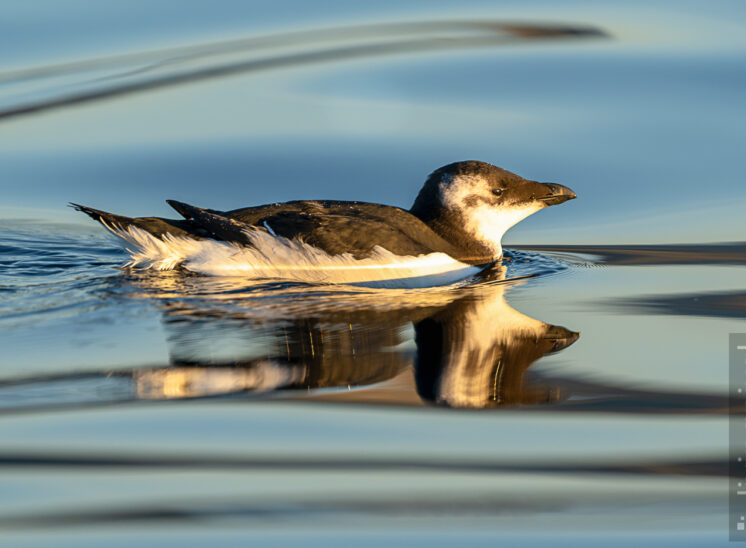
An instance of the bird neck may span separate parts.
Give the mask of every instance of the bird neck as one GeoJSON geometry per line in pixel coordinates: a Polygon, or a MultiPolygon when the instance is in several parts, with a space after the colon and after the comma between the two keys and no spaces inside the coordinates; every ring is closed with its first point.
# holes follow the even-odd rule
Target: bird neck
{"type": "Polygon", "coordinates": [[[499,240],[488,242],[477,239],[470,232],[460,215],[456,214],[440,206],[430,207],[424,206],[416,202],[409,212],[421,220],[433,231],[455,249],[457,254],[454,258],[470,264],[484,264],[499,259],[502,255],[502,248],[499,240]]]}

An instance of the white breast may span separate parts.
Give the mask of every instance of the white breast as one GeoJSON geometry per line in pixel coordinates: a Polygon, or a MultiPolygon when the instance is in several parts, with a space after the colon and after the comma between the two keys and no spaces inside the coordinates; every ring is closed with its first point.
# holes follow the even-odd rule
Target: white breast
{"type": "Polygon", "coordinates": [[[464,211],[465,224],[468,232],[492,250],[496,258],[502,255],[501,239],[508,229],[540,209],[538,206],[505,208],[497,209],[485,204],[464,211]]]}

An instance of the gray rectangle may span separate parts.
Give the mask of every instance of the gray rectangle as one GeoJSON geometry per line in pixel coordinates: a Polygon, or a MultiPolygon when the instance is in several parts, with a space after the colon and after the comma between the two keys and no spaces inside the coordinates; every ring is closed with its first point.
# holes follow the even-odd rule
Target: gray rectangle
{"type": "Polygon", "coordinates": [[[746,541],[746,452],[746,333],[731,333],[729,337],[729,489],[729,537],[731,541],[746,541]]]}

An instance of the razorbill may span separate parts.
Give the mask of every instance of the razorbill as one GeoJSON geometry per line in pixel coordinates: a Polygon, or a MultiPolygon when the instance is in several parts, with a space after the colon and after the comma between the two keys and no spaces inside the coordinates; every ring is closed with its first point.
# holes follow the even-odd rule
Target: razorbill
{"type": "Polygon", "coordinates": [[[242,208],[224,212],[196,207],[172,200],[166,201],[185,219],[173,220],[153,217],[129,218],[75,204],[70,205],[99,221],[125,241],[131,254],[129,265],[165,270],[179,266],[203,274],[240,276],[256,279],[275,278],[324,283],[353,283],[415,287],[444,284],[468,277],[502,257],[501,238],[509,228],[540,209],[576,198],[575,192],[562,185],[532,181],[485,162],[463,161],[444,166],[430,174],[409,211],[394,206],[352,201],[304,200],[242,208]]]}

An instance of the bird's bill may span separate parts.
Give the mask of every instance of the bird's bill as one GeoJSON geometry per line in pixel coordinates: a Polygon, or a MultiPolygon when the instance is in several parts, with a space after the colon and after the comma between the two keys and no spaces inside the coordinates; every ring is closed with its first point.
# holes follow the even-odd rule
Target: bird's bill
{"type": "Polygon", "coordinates": [[[539,198],[539,200],[547,206],[555,205],[563,203],[569,200],[577,198],[577,195],[569,188],[560,184],[548,183],[542,183],[547,190],[548,194],[539,198]]]}

